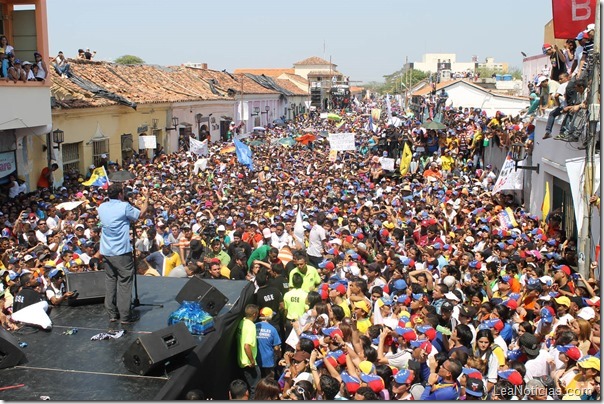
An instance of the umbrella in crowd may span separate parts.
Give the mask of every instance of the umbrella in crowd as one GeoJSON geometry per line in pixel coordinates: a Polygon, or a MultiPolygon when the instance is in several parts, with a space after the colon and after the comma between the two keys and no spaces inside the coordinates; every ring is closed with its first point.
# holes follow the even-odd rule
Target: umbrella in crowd
{"type": "Polygon", "coordinates": [[[296,138],[295,141],[305,145],[308,145],[308,143],[316,140],[317,138],[314,134],[310,133],[308,133],[306,134],[296,138]]]}
{"type": "Polygon", "coordinates": [[[433,121],[430,122],[422,126],[426,129],[431,130],[441,130],[446,129],[446,125],[444,124],[433,120],[433,121]]]}
{"type": "Polygon", "coordinates": [[[235,152],[236,149],[234,145],[230,145],[226,146],[221,149],[220,148],[219,154],[226,154],[230,153],[235,152]]]}

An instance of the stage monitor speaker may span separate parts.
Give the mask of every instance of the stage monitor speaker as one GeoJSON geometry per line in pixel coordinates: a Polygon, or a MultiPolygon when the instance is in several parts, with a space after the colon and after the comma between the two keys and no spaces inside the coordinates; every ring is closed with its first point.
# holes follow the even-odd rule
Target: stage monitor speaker
{"type": "Polygon", "coordinates": [[[105,297],[105,285],[106,275],[104,270],[102,271],[95,271],[76,273],[70,273],[66,274],[66,290],[76,292],[76,295],[72,298],[68,298],[68,305],[72,306],[76,305],[102,303],[105,297]]]}
{"type": "Polygon", "coordinates": [[[197,344],[197,340],[188,330],[184,323],[181,322],[152,333],[139,336],[122,357],[123,362],[126,368],[132,372],[142,375],[146,375],[169,362],[172,363],[184,358],[188,353],[194,349],[197,344]]]}
{"type": "Polygon", "coordinates": [[[224,294],[201,278],[194,276],[189,280],[179,292],[176,297],[175,300],[181,303],[184,301],[196,301],[200,303],[203,310],[213,316],[217,316],[221,309],[225,306],[229,299],[224,294]]]}
{"type": "Polygon", "coordinates": [[[19,342],[11,333],[4,329],[5,328],[0,327],[0,369],[2,369],[16,366],[23,360],[25,359],[25,355],[19,346],[19,342]]]}

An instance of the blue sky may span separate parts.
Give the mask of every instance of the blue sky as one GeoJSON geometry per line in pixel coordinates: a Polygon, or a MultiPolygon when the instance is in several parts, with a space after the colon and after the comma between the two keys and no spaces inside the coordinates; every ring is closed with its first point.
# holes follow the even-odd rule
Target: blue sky
{"type": "Polygon", "coordinates": [[[341,72],[350,76],[354,82],[383,81],[383,76],[402,68],[406,55],[410,61],[419,61],[424,53],[457,53],[457,61],[470,61],[473,54],[481,61],[492,56],[498,62],[506,62],[512,67],[521,67],[522,61],[521,50],[530,56],[540,53],[543,40],[543,28],[552,17],[551,0],[509,0],[505,2],[478,0],[432,0],[428,1],[386,0],[369,1],[309,0],[302,2],[288,2],[272,0],[246,1],[242,0],[216,1],[172,0],[166,1],[144,0],[114,0],[92,1],[70,0],[47,0],[50,51],[53,57],[60,49],[69,57],[76,57],[78,48],[88,47],[97,51],[96,60],[111,60],[126,54],[138,55],[148,63],[164,65],[176,65],[187,62],[204,62],[212,69],[232,71],[237,68],[290,68],[294,62],[313,56],[331,58],[341,72]]]}

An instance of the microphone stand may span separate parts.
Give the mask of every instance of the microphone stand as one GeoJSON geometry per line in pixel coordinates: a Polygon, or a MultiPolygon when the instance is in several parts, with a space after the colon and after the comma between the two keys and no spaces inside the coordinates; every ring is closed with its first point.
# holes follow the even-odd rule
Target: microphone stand
{"type": "Polygon", "coordinates": [[[135,227],[132,222],[129,227],[132,229],[133,239],[132,244],[133,242],[133,251],[132,249],[134,268],[134,275],[133,273],[134,279],[134,298],[131,304],[134,308],[142,306],[147,306],[164,308],[163,304],[159,304],[141,303],[138,296],[137,273],[137,265],[136,242],[136,231],[135,227]]]}

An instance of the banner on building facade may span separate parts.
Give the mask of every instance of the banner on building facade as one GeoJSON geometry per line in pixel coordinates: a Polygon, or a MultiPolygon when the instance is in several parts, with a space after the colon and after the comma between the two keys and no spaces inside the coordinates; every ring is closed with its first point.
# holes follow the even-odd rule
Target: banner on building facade
{"type": "Polygon", "coordinates": [[[554,29],[554,37],[558,39],[575,39],[580,32],[586,30],[587,25],[595,23],[596,11],[597,4],[596,0],[552,0],[552,9],[554,29]]]}
{"type": "Polygon", "coordinates": [[[4,178],[13,173],[17,170],[15,155],[15,151],[9,151],[11,152],[0,153],[0,178],[4,178]]]}
{"type": "Polygon", "coordinates": [[[493,187],[492,194],[495,194],[501,191],[508,190],[521,190],[523,186],[523,170],[515,170],[515,163],[510,156],[507,156],[498,178],[493,187]]]}

